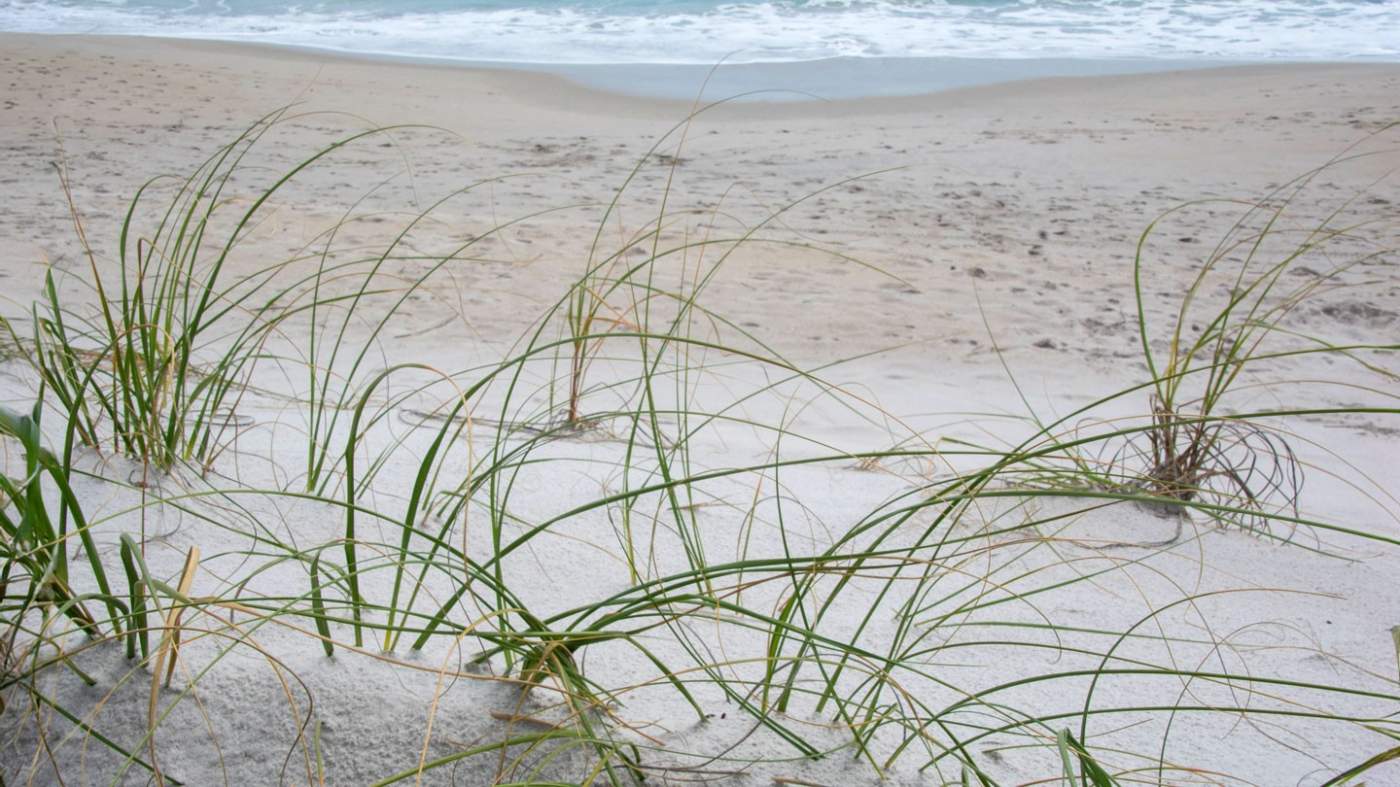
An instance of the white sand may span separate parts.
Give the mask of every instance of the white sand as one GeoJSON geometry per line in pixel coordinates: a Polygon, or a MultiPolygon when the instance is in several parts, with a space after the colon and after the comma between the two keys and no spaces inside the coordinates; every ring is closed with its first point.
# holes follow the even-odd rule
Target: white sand
{"type": "MultiPolygon", "coordinates": [[[[1022,83],[904,99],[718,107],[697,118],[676,154],[666,241],[740,232],[808,194],[726,262],[703,302],[804,368],[862,356],[821,374],[844,391],[846,407],[794,383],[745,401],[739,413],[848,451],[879,450],[905,439],[1022,440],[1044,421],[1147,378],[1133,314],[1132,261],[1139,233],[1159,214],[1189,199],[1259,197],[1356,144],[1375,154],[1322,172],[1289,212],[1302,228],[1365,189],[1348,211],[1391,224],[1376,231],[1394,247],[1398,184],[1394,133],[1366,140],[1400,114],[1400,67],[1373,65],[1277,67],[1022,83]]],[[[541,75],[369,62],[253,47],[97,38],[0,36],[6,86],[0,113],[0,230],[7,317],[23,317],[50,266],[76,300],[86,270],[54,168],[60,144],[88,236],[108,267],[128,198],[151,175],[187,172],[263,113],[300,101],[255,157],[266,178],[343,135],[375,124],[420,123],[338,151],[277,198],[231,265],[245,273],[312,241],[372,188],[360,212],[395,211],[345,228],[336,243],[380,249],[409,218],[449,191],[482,181],[409,237],[408,249],[430,255],[482,235],[469,260],[440,271],[377,344],[370,365],[415,361],[452,371],[498,360],[583,269],[604,205],[654,140],[687,115],[688,104],[605,96],[541,75]]],[[[998,634],[1056,647],[953,646],[992,635],[952,625],[970,593],[1026,592],[1079,572],[1103,576],[995,609],[1003,618],[1119,632],[1146,621],[1119,654],[1158,664],[1398,693],[1391,627],[1400,623],[1394,549],[1305,529],[1290,547],[1195,522],[1170,550],[1094,546],[1169,538],[1175,523],[1127,505],[1043,526],[1044,542],[992,536],[948,564],[946,586],[971,585],[916,616],[921,625],[949,614],[924,642],[929,676],[906,687],[914,698],[938,708],[969,692],[1024,676],[1097,667],[1071,648],[1105,649],[1111,639],[998,634]]],[[[306,782],[316,724],[330,784],[369,783],[428,760],[504,737],[507,716],[548,706],[466,663],[477,646],[340,650],[328,661],[313,638],[271,623],[216,662],[228,639],[206,636],[187,648],[156,739],[161,768],[186,784],[306,782]],[[182,702],[171,704],[200,667],[213,663],[182,702]]],[[[1198,780],[1314,785],[1394,744],[1355,725],[1283,717],[1180,713],[1177,717],[1091,716],[1092,741],[1117,768],[1153,767],[1156,758],[1199,771],[1198,780]]],[[[696,519],[712,561],[821,550],[879,504],[945,467],[890,462],[877,473],[836,462],[706,484],[696,519]]],[[[695,687],[711,719],[703,724],[670,687],[626,691],[616,716],[667,749],[723,758],[704,765],[736,784],[763,784],[778,776],[831,785],[874,782],[874,771],[848,752],[809,762],[708,686],[695,687]]],[[[326,505],[238,494],[199,502],[209,521],[167,510],[146,523],[152,572],[174,578],[191,545],[204,556],[193,593],[224,596],[265,559],[244,556],[259,526],[307,550],[342,536],[341,513],[326,505]]],[[[1397,538],[1394,416],[1307,416],[1282,423],[1308,469],[1302,516],[1397,538]]],[[[566,520],[503,564],[512,586],[538,616],[627,589],[614,512],[598,509],[566,520]]],[[[222,458],[210,482],[188,473],[161,481],[163,493],[232,486],[296,488],[305,463],[302,412],[292,403],[255,393],[238,408],[255,423],[222,458]]],[[[541,449],[555,463],[523,470],[513,491],[507,536],[622,487],[621,444],[571,439],[541,449]]],[[[1393,263],[1352,267],[1289,323],[1333,343],[1395,342],[1400,296],[1393,263]]],[[[1276,693],[1341,715],[1376,719],[1397,711],[1393,700],[1266,688],[1159,678],[1109,678],[1099,686],[1092,705],[1272,705],[1276,693]]],[[[1241,212],[1240,205],[1206,204],[1173,215],[1148,249],[1147,316],[1158,327],[1173,318],[1198,264],[1241,212]]],[[[112,781],[112,755],[45,710],[53,759],[36,745],[22,694],[6,710],[5,782],[67,784],[112,781]]],[[[109,647],[80,657],[99,685],[88,689],[55,668],[46,688],[143,753],[150,674],[109,647]]],[[[1395,382],[1348,363],[1304,360],[1248,379],[1323,380],[1330,384],[1251,388],[1233,406],[1323,408],[1378,398],[1333,382],[1395,392],[1395,382]]],[[[731,423],[706,430],[691,448],[696,470],[764,463],[776,449],[774,435],[731,423]]],[[[601,237],[610,253],[653,220],[671,169],[662,157],[644,165],[601,237]]],[[[397,516],[428,434],[392,416],[375,435],[404,434],[406,443],[359,502],[397,516]]],[[[114,566],[117,535],[140,530],[132,489],[85,480],[82,499],[114,566]]],[[[1053,750],[991,749],[1019,742],[1001,735],[972,746],[983,765],[1010,784],[1058,775],[1053,750]]],[[[761,658],[766,639],[716,617],[696,616],[682,627],[720,661],[761,658]]],[[[713,409],[760,388],[773,371],[712,358],[694,400],[713,409]]],[[[635,650],[607,644],[583,649],[588,677],[614,689],[657,678],[635,650]]],[[[901,621],[865,587],[843,598],[829,628],[849,634],[867,608],[877,609],[861,644],[883,652],[901,621]]],[[[1012,690],[999,699],[1044,713],[1082,709],[1087,678],[1012,690]]],[[[428,774],[429,783],[477,784],[535,775],[491,753],[428,774]]],[[[685,569],[675,532],[646,521],[652,576],[685,569]]],[[[912,785],[960,776],[950,759],[921,775],[924,747],[916,743],[888,777],[912,785]]],[[[254,593],[307,593],[306,570],[283,563],[249,580],[254,593]]],[[[491,553],[487,521],[455,523],[448,539],[479,559],[491,553]]],[[[828,746],[844,743],[831,715],[799,710],[789,721],[828,746]]],[[[304,390],[304,374],[268,364],[257,380],[286,394],[304,390]]],[[[968,516],[957,536],[1026,515],[1008,505],[968,516]]],[[[120,480],[139,470],[123,459],[82,455],[83,466],[120,480]]],[[[579,781],[588,776],[583,752],[546,765],[542,774],[579,781]]],[[[787,588],[766,584],[745,592],[752,609],[777,609],[787,588]]],[[[27,407],[34,381],[11,363],[10,406],[27,407]]],[[[674,631],[646,637],[663,659],[686,662],[674,631]]],[[[635,360],[623,354],[596,367],[598,381],[628,376],[635,360]]],[[[1141,415],[1146,392],[1105,406],[1098,416],[1141,415]]],[[[665,270],[670,281],[718,259],[689,255],[665,270]]],[[[458,468],[491,437],[484,426],[447,464],[458,468]]],[[[250,204],[256,173],[229,189],[232,206],[250,204]]],[[[649,752],[652,767],[699,766],[702,760],[649,752]]],[[[783,440],[785,457],[827,453],[813,443],[783,440]]],[[[303,342],[292,322],[275,350],[292,352],[303,342]]],[[[450,396],[442,384],[413,400],[429,408],[450,396]]],[[[698,778],[674,769],[653,774],[665,784],[698,778]]],[[[1395,767],[1370,774],[1370,784],[1400,781],[1395,767]]],[[[367,594],[387,595],[387,576],[369,578],[367,594]]],[[[931,519],[923,514],[899,537],[912,539],[931,519]]],[[[482,611],[464,605],[453,619],[466,623],[482,611]]],[[[146,782],[135,766],[119,781],[146,782]]],[[[1045,517],[1062,503],[1032,504],[1045,517]]]]}

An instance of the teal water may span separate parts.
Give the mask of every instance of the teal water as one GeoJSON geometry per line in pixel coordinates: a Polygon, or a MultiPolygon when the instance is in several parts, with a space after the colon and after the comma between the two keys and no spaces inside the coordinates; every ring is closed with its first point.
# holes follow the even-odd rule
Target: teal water
{"type": "Polygon", "coordinates": [[[130,34],[257,41],[374,54],[478,61],[587,64],[648,63],[785,62],[839,58],[1110,59],[1229,60],[1400,60],[1400,0],[933,0],[330,0],[0,0],[0,29],[29,32],[130,34]]]}
{"type": "Polygon", "coordinates": [[[265,0],[0,0],[0,30],[35,33],[86,33],[242,41],[313,48],[363,55],[439,60],[549,70],[596,87],[628,93],[688,99],[709,76],[710,97],[774,88],[761,99],[900,95],[1031,77],[1126,73],[1238,63],[1297,61],[1400,62],[1400,0],[813,0],[265,0]]]}

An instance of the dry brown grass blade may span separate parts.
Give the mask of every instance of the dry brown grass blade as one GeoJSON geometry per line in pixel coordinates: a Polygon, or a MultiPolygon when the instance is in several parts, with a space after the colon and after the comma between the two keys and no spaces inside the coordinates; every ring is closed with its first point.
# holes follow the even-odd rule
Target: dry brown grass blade
{"type": "MultiPolygon", "coordinates": [[[[172,606],[166,618],[163,637],[152,670],[152,680],[148,706],[148,722],[149,730],[147,747],[157,785],[164,785],[165,781],[160,769],[157,755],[155,730],[157,725],[158,704],[163,674],[165,687],[169,686],[178,656],[179,642],[179,628],[183,607],[178,604],[172,606]]],[[[188,551],[177,588],[179,598],[188,598],[199,559],[199,548],[193,545],[188,551]]]]}

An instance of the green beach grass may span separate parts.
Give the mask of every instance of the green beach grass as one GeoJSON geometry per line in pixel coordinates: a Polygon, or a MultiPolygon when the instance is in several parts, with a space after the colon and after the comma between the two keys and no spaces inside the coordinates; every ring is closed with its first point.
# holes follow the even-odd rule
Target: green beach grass
{"type": "Polygon", "coordinates": [[[1204,623],[1193,635],[1171,621],[1286,584],[1259,574],[1257,585],[1180,592],[1126,622],[1104,585],[1125,576],[1165,577],[1152,561],[1223,526],[1235,537],[1324,554],[1337,544],[1400,547],[1393,530],[1309,513],[1308,478],[1337,475],[1396,516],[1391,495],[1335,447],[1336,465],[1316,466],[1293,424],[1316,416],[1392,422],[1398,412],[1394,343],[1326,343],[1291,325],[1290,317],[1355,265],[1394,265],[1393,216],[1360,216],[1353,198],[1301,231],[1289,212],[1319,174],[1369,153],[1351,152],[1255,201],[1228,203],[1237,219],[1204,259],[1171,324],[1154,323],[1144,302],[1157,225],[1143,232],[1131,279],[1145,373],[1138,383],[1053,416],[1029,410],[1007,443],[919,432],[839,378],[843,362],[803,367],[735,320],[706,308],[705,292],[737,249],[794,244],[764,231],[794,205],[749,220],[746,231],[677,234],[667,174],[654,215],[613,248],[604,231],[616,204],[664,144],[674,171],[689,119],[677,125],[622,180],[577,275],[498,361],[453,371],[382,349],[417,294],[473,254],[482,234],[443,254],[425,254],[406,240],[430,227],[436,202],[376,251],[335,246],[354,209],[292,256],[236,268],[231,263],[280,190],[350,149],[404,129],[373,129],[336,140],[236,202],[264,135],[295,117],[286,109],[263,118],[184,178],[156,179],[132,197],[111,267],[74,222],[91,270],[89,295],[73,302],[52,276],[31,313],[5,320],[33,398],[27,414],[0,411],[7,446],[0,629],[6,782],[199,784],[237,767],[239,740],[219,745],[220,670],[274,687],[291,730],[276,746],[284,782],[349,783],[367,774],[335,774],[349,745],[306,682],[311,670],[362,670],[368,681],[427,676],[433,686],[421,738],[369,781],[393,783],[626,784],[738,780],[761,766],[778,783],[805,784],[810,763],[853,762],[862,778],[986,785],[1025,780],[1095,785],[1226,781],[1190,759],[1198,716],[1253,728],[1290,751],[1308,745],[1277,731],[1291,723],[1375,740],[1374,754],[1323,774],[1318,783],[1353,784],[1400,753],[1400,688],[1395,678],[1334,653],[1336,680],[1299,679],[1267,665],[1270,647],[1238,645],[1204,623]],[[259,474],[236,471],[254,432],[276,413],[295,415],[292,467],[259,474]],[[885,430],[887,444],[854,448],[803,427],[802,413],[823,407],[885,430]],[[1346,370],[1347,405],[1289,398],[1320,358],[1346,370]],[[203,725],[217,755],[198,773],[163,741],[203,725]],[[1105,517],[1171,522],[1172,538],[1096,536],[1105,517]],[[458,734],[450,691],[500,700],[475,712],[486,734],[458,734]],[[833,471],[870,488],[845,509],[820,480],[833,471]],[[1061,622],[1049,609],[1069,593],[1103,620],[1061,622]],[[551,570],[587,573],[593,560],[598,581],[550,593],[551,570]],[[1004,672],[965,681],[965,664],[1005,664],[1004,672]],[[179,549],[158,522],[181,521],[179,549]],[[1151,745],[1122,733],[1145,724],[1151,745]],[[1260,388],[1283,392],[1261,408],[1260,388]],[[1320,275],[1289,277],[1306,262],[1320,275]]]}

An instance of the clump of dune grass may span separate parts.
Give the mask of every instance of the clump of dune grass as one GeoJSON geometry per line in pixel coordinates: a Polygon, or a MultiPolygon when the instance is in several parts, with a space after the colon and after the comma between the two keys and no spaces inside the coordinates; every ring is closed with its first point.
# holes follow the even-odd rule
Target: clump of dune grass
{"type": "Polygon", "coordinates": [[[1395,252],[1384,239],[1384,219],[1356,218],[1349,211],[1358,197],[1344,201],[1319,220],[1301,221],[1293,215],[1296,200],[1318,176],[1337,166],[1367,161],[1377,154],[1348,151],[1327,165],[1282,185],[1258,202],[1224,201],[1190,203],[1174,208],[1147,228],[1139,240],[1134,262],[1134,284],[1141,348],[1151,379],[1146,427],[1126,430],[1121,439],[1101,442],[1094,462],[1111,487],[1149,496],[1169,511],[1198,510],[1220,523],[1259,533],[1268,531],[1277,514],[1296,520],[1306,472],[1280,422],[1291,414],[1286,403],[1275,412],[1235,411],[1228,406],[1236,389],[1292,385],[1286,378],[1268,382],[1251,378],[1251,372],[1284,359],[1323,355],[1394,383],[1396,374],[1367,359],[1392,348],[1387,345],[1336,345],[1313,337],[1290,325],[1290,317],[1314,296],[1342,288],[1341,276],[1354,268],[1385,263],[1395,252]],[[1222,204],[1241,207],[1241,215],[1200,264],[1165,335],[1159,336],[1147,315],[1144,293],[1159,224],[1181,211],[1222,204]],[[1206,504],[1198,508],[1177,506],[1196,501],[1206,504]]]}
{"type": "MultiPolygon", "coordinates": [[[[840,759],[860,763],[863,775],[991,785],[1014,773],[1097,785],[1196,778],[1201,771],[1170,732],[1178,719],[1210,717],[1261,727],[1293,721],[1394,740],[1396,685],[1358,669],[1330,683],[1295,679],[1220,658],[1231,646],[1164,623],[1237,591],[1184,594],[1123,625],[1059,622],[1043,600],[1070,589],[1096,600],[1097,584],[1130,570],[1157,571],[1137,558],[1076,557],[1067,525],[1120,505],[1147,502],[1267,531],[1275,521],[1394,547],[1391,536],[1302,516],[1291,437],[1259,425],[1306,414],[1296,408],[1242,409],[1228,405],[1248,367],[1312,357],[1367,358],[1358,368],[1384,377],[1394,345],[1264,347],[1313,288],[1276,297],[1282,262],[1261,264],[1229,238],[1204,266],[1213,273],[1240,264],[1232,294],[1201,317],[1180,317],[1164,363],[1158,361],[1139,288],[1139,316],[1150,379],[1049,422],[1030,418],[1023,440],[995,447],[909,431],[888,448],[837,445],[803,430],[796,415],[820,402],[872,424],[900,423],[868,398],[833,381],[832,367],[803,368],[704,304],[702,295],[736,249],[791,242],[762,232],[790,206],[699,238],[672,229],[670,168],[654,218],[610,251],[595,239],[582,272],[499,361],[446,371],[409,358],[374,368],[372,351],[404,300],[466,247],[428,258],[425,270],[389,289],[377,273],[397,259],[413,218],[387,250],[342,261],[327,252],[276,263],[296,284],[233,297],[195,260],[215,198],[265,129],[260,125],[186,182],[160,253],[140,241],[120,293],[99,292],[99,317],[76,329],[59,288],[50,286],[28,350],[41,379],[33,416],[0,416],[0,430],[23,447],[24,466],[5,481],[4,727],[31,750],[3,773],[10,782],[63,774],[76,746],[105,751],[103,781],[144,770],[159,784],[201,779],[162,764],[161,741],[207,724],[217,760],[225,757],[199,691],[232,655],[263,658],[291,725],[279,778],[312,784],[337,781],[322,706],[264,635],[301,654],[437,679],[421,742],[377,776],[379,785],[456,778],[497,783],[638,783],[731,779],[758,770],[781,783],[802,783],[803,764],[840,759]],[[246,383],[280,330],[311,311],[358,308],[381,295],[367,338],[311,320],[315,343],[305,354],[306,469],[295,485],[246,486],[216,471],[239,454],[216,451],[229,407],[264,395],[246,383]],[[796,479],[811,471],[911,460],[949,470],[898,487],[861,511],[828,513],[796,479]],[[187,517],[204,532],[227,531],[241,539],[226,555],[189,549],[155,567],[151,545],[129,532],[135,518],[157,510],[187,517]],[[184,488],[148,487],[78,468],[84,450],[110,444],[142,461],[197,470],[184,488]],[[454,739],[441,701],[460,684],[503,686],[507,700],[485,712],[496,725],[476,740],[454,739]],[[542,566],[568,544],[589,549],[588,585],[574,597],[542,592],[542,566]],[[69,676],[88,681],[78,658],[116,653],[126,668],[98,701],[61,690],[69,676]],[[199,336],[231,310],[231,298],[259,319],[199,365],[199,336]],[[125,494],[131,505],[87,519],[67,490],[74,475],[125,494]],[[1110,403],[1149,398],[1149,418],[1080,429],[1110,403]],[[662,731],[629,710],[658,698],[700,741],[662,731]],[[1122,749],[1113,732],[1151,722],[1166,725],[1151,751],[1122,749]],[[117,544],[126,586],[107,582],[97,537],[117,544]],[[742,431],[764,450],[732,460],[713,449],[742,431]],[[957,658],[1005,665],[975,682],[947,664],[957,658]],[[139,682],[139,728],[111,721],[139,682]],[[52,454],[38,425],[45,407],[63,422],[52,454]],[[716,713],[746,720],[741,732],[715,743],[716,713]],[[297,533],[274,515],[292,504],[312,510],[297,533]],[[1104,686],[1127,683],[1142,692],[1108,702],[1104,686]],[[571,496],[552,492],[583,477],[595,488],[571,496]],[[1236,450],[1272,468],[1250,476],[1236,450]],[[88,562],[66,559],[76,538],[88,562]],[[1210,327],[1186,340],[1190,318],[1210,327]],[[330,287],[328,270],[355,274],[330,287]],[[776,534],[762,549],[755,530],[776,534]]],[[[1395,401],[1376,388],[1373,403],[1329,408],[1329,415],[1396,415],[1395,401]]],[[[1383,752],[1336,775],[1350,779],[1392,755],[1383,752]]],[[[350,137],[301,162],[286,177],[317,165],[350,137]]],[[[1246,248],[1278,236],[1268,223],[1246,248]]],[[[235,229],[221,247],[228,254],[243,238],[235,229]]]]}
{"type": "Polygon", "coordinates": [[[275,223],[276,199],[306,173],[344,149],[390,135],[393,129],[371,128],[334,141],[270,180],[258,180],[246,157],[280,124],[303,119],[284,108],[258,120],[185,177],[158,176],[143,184],[128,204],[113,250],[92,248],[63,166],[58,172],[87,271],[66,281],[46,272],[43,299],[33,307],[29,331],[5,321],[9,342],[28,347],[27,357],[85,446],[133,458],[160,472],[182,464],[204,473],[251,422],[239,409],[261,365],[280,363],[278,340],[289,322],[308,324],[305,351],[291,360],[304,366],[308,381],[304,396],[310,434],[306,472],[308,489],[318,486],[327,454],[326,433],[334,430],[364,355],[342,365],[338,352],[350,323],[348,316],[337,324],[331,319],[390,292],[398,298],[379,318],[380,328],[415,288],[395,280],[395,267],[410,258],[396,242],[380,252],[355,255],[334,247],[347,215],[289,256],[248,263],[238,253],[267,222],[275,223]],[[89,290],[82,299],[62,293],[65,282],[89,290]]]}
{"type": "Polygon", "coordinates": [[[90,245],[64,169],[60,167],[60,178],[89,275],[78,278],[92,289],[95,311],[70,309],[51,271],[46,274],[43,303],[35,305],[28,337],[10,327],[11,337],[29,339],[34,367],[68,417],[84,446],[104,447],[167,470],[178,461],[208,466],[239,421],[235,408],[272,325],[278,296],[264,291],[276,266],[228,281],[224,274],[229,258],[254,223],[259,209],[294,172],[259,195],[244,212],[230,221],[220,221],[231,208],[224,192],[248,151],[276,123],[279,113],[258,122],[184,178],[155,178],[143,185],[132,199],[120,229],[114,273],[107,270],[106,257],[90,245]],[[140,223],[149,203],[164,192],[166,201],[150,227],[140,223]]]}

